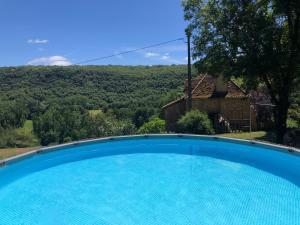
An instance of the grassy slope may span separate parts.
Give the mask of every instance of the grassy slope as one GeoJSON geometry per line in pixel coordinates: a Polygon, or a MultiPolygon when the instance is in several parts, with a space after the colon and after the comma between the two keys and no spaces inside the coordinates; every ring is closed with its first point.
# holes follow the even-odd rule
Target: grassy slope
{"type": "Polygon", "coordinates": [[[39,147],[31,147],[27,148],[14,148],[4,149],[0,149],[0,160],[1,160],[15,156],[21,154],[28,152],[29,152],[38,148],[39,147]]]}
{"type": "Polygon", "coordinates": [[[256,131],[258,132],[253,132],[252,131],[251,136],[249,132],[233,133],[222,134],[221,136],[225,137],[241,139],[254,140],[262,141],[273,142],[274,140],[274,135],[273,133],[269,133],[265,131],[256,131]]]}
{"type": "Polygon", "coordinates": [[[33,126],[32,121],[28,120],[27,120],[22,128],[21,128],[16,129],[18,136],[22,137],[24,143],[31,147],[21,148],[10,148],[0,149],[0,160],[11,157],[31,151],[37,148],[38,148],[38,141],[34,134],[33,133],[33,126]]]}
{"type": "Polygon", "coordinates": [[[103,113],[100,109],[96,110],[89,110],[89,115],[93,117],[94,116],[95,116],[99,115],[103,113]]]}
{"type": "Polygon", "coordinates": [[[33,122],[31,120],[27,120],[24,124],[22,128],[20,128],[16,129],[17,134],[21,137],[24,137],[24,144],[25,142],[27,146],[32,147],[37,146],[39,143],[37,137],[34,135],[33,130],[33,122]]]}

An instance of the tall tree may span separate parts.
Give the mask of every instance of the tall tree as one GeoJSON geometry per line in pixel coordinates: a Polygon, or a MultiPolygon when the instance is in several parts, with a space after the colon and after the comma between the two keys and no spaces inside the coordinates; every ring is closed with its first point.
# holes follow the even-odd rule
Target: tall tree
{"type": "Polygon", "coordinates": [[[200,71],[215,74],[222,74],[226,76],[243,76],[249,83],[253,84],[264,83],[275,106],[274,113],[278,143],[283,143],[283,137],[286,131],[287,112],[290,105],[290,97],[296,86],[299,81],[300,49],[300,0],[185,0],[183,3],[185,14],[185,19],[190,23],[189,27],[193,33],[194,51],[193,57],[197,59],[196,66],[200,71]]]}

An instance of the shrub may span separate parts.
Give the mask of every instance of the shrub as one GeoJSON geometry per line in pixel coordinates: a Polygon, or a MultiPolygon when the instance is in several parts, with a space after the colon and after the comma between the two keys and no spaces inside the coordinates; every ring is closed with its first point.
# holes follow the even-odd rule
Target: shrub
{"type": "Polygon", "coordinates": [[[178,131],[184,133],[203,134],[214,134],[214,130],[211,122],[206,113],[201,112],[197,110],[193,110],[191,111],[186,113],[178,122],[178,131]]]}
{"type": "Polygon", "coordinates": [[[38,142],[35,136],[31,132],[27,132],[24,130],[20,128],[20,129],[7,128],[7,129],[0,128],[0,148],[10,148],[21,147],[19,148],[28,147],[32,147],[38,145],[38,142]]]}
{"type": "Polygon", "coordinates": [[[151,109],[147,108],[138,108],[135,112],[133,116],[133,122],[136,127],[139,128],[145,123],[149,121],[150,117],[154,114],[154,110],[150,108],[151,109]]]}
{"type": "Polygon", "coordinates": [[[300,110],[298,106],[294,105],[292,105],[289,110],[288,112],[288,116],[287,125],[289,128],[298,128],[300,125],[300,110]]]}
{"type": "Polygon", "coordinates": [[[165,133],[166,131],[166,127],[165,129],[166,124],[164,120],[157,118],[153,118],[148,122],[143,125],[138,131],[139,134],[156,133],[156,134],[161,133],[165,133]]]}
{"type": "Polygon", "coordinates": [[[51,143],[61,143],[88,138],[95,138],[109,136],[129,135],[135,132],[135,127],[131,121],[126,121],[118,120],[114,117],[101,112],[102,113],[88,111],[80,107],[74,106],[53,106],[43,114],[38,117],[34,118],[34,130],[39,138],[42,145],[47,145],[51,143]]]}

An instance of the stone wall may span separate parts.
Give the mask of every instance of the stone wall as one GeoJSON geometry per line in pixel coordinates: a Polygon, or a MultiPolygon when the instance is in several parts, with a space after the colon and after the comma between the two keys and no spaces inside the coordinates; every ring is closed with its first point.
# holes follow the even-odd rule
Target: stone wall
{"type": "Polygon", "coordinates": [[[181,116],[185,114],[186,108],[186,101],[185,99],[181,99],[176,102],[172,104],[171,104],[164,108],[167,130],[170,131],[175,131],[177,121],[179,120],[181,116]]]}
{"type": "MultiPolygon", "coordinates": [[[[238,128],[249,129],[250,109],[250,98],[209,98],[205,99],[201,98],[193,98],[192,108],[205,112],[210,113],[218,113],[223,115],[226,119],[230,121],[230,123],[238,128]]],[[[185,114],[186,108],[186,103],[185,99],[181,99],[165,108],[165,116],[168,130],[173,131],[175,130],[176,123],[180,118],[181,116],[185,114]]],[[[252,122],[252,129],[255,130],[257,129],[256,118],[256,114],[254,110],[251,110],[252,122]]]]}

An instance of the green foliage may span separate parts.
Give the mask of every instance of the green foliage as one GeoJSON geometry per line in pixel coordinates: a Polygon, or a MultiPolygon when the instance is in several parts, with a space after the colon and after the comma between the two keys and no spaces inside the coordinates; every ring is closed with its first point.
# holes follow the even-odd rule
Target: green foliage
{"type": "Polygon", "coordinates": [[[87,66],[57,67],[16,67],[0,68],[0,101],[8,101],[19,100],[25,104],[30,111],[30,117],[37,113],[44,112],[50,106],[56,104],[60,105],[62,101],[68,102],[72,105],[80,105],[86,109],[100,109],[104,111],[112,110],[121,117],[123,112],[127,111],[123,116],[131,120],[134,113],[133,109],[142,108],[152,109],[157,112],[159,111],[159,99],[171,90],[182,90],[186,74],[186,66],[175,66],[153,66],[149,67],[145,66],[128,67],[124,66],[87,66]]]}
{"type": "Polygon", "coordinates": [[[154,118],[149,121],[150,122],[145,123],[142,127],[139,128],[138,133],[141,134],[156,134],[165,133],[166,131],[166,125],[165,121],[159,118],[154,118]]]}
{"type": "Polygon", "coordinates": [[[289,128],[299,128],[300,126],[300,110],[299,106],[295,105],[292,105],[292,107],[290,107],[288,114],[288,119],[287,124],[289,128]]]}
{"type": "Polygon", "coordinates": [[[91,115],[91,112],[79,106],[70,105],[66,106],[65,104],[62,106],[54,106],[50,108],[43,114],[39,116],[34,119],[34,130],[41,142],[41,145],[47,145],[51,143],[62,143],[81,139],[103,137],[107,136],[126,135],[134,133],[134,125],[127,121],[120,121],[115,118],[108,116],[103,113],[95,113],[95,110],[91,115]]]}
{"type": "Polygon", "coordinates": [[[5,148],[9,147],[13,148],[18,147],[18,148],[29,147],[37,146],[38,145],[38,141],[36,137],[34,136],[32,126],[32,122],[30,121],[26,121],[26,122],[22,128],[15,129],[9,128],[6,129],[0,128],[0,148],[5,148]]]}
{"type": "Polygon", "coordinates": [[[68,106],[54,106],[48,110],[40,116],[34,119],[34,130],[40,139],[42,145],[47,145],[53,142],[61,143],[65,142],[65,138],[72,138],[72,140],[77,140],[81,134],[82,124],[82,118],[89,112],[85,111],[85,113],[81,108],[68,106]]]}
{"type": "Polygon", "coordinates": [[[288,119],[287,124],[289,128],[299,128],[300,126],[300,83],[297,88],[295,90],[292,95],[291,101],[291,105],[288,112],[288,119]]]}
{"type": "Polygon", "coordinates": [[[154,110],[153,109],[149,109],[145,107],[146,108],[138,108],[135,112],[133,118],[133,122],[137,128],[141,127],[144,123],[149,121],[150,117],[154,114],[154,110]]]}
{"type": "Polygon", "coordinates": [[[183,2],[185,17],[190,23],[189,28],[192,33],[194,41],[194,57],[197,59],[196,66],[201,72],[205,72],[211,74],[222,74],[226,76],[242,76],[247,83],[249,88],[252,88],[263,82],[267,88],[273,102],[276,105],[274,118],[276,123],[277,142],[282,142],[284,134],[286,130],[287,112],[291,102],[291,95],[297,86],[299,80],[300,50],[300,0],[268,0],[264,1],[258,0],[249,1],[207,0],[187,0],[183,2]]]}
{"type": "Polygon", "coordinates": [[[5,128],[15,128],[23,126],[24,122],[25,122],[28,115],[28,111],[24,104],[22,102],[18,101],[5,101],[1,102],[0,100],[0,127],[5,128]]]}
{"type": "Polygon", "coordinates": [[[0,68],[0,124],[10,135],[3,135],[9,137],[13,136],[14,128],[21,127],[26,119],[34,120],[34,132],[44,146],[50,143],[61,143],[73,140],[106,136],[132,134],[136,132],[136,127],[140,127],[152,117],[160,113],[160,99],[172,90],[180,93],[183,88],[183,82],[185,78],[186,66],[138,66],[134,67],[118,66],[92,66],[52,67],[14,67],[0,68]]]}
{"type": "Polygon", "coordinates": [[[203,134],[214,134],[214,131],[211,120],[209,119],[207,114],[199,111],[197,110],[193,110],[191,111],[186,113],[178,122],[178,131],[184,133],[203,134]]]}

